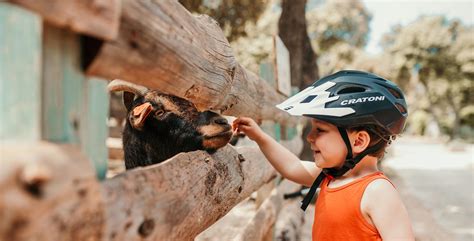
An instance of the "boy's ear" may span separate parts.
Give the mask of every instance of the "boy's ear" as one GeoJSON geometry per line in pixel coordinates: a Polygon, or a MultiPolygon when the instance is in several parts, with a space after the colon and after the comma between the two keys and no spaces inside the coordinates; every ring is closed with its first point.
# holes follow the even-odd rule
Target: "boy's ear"
{"type": "Polygon", "coordinates": [[[360,130],[362,131],[356,131],[354,136],[353,145],[352,149],[355,154],[358,154],[364,151],[369,145],[371,140],[368,132],[364,130],[360,130]]]}

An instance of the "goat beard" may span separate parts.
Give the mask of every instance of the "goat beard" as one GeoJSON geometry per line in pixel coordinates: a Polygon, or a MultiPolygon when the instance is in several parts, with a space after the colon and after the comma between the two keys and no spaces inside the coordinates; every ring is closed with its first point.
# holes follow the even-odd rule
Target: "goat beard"
{"type": "Polygon", "coordinates": [[[225,146],[230,140],[232,136],[232,133],[230,132],[225,132],[223,133],[213,137],[204,138],[203,141],[203,146],[206,151],[210,152],[214,151],[214,152],[218,149],[225,146]]]}

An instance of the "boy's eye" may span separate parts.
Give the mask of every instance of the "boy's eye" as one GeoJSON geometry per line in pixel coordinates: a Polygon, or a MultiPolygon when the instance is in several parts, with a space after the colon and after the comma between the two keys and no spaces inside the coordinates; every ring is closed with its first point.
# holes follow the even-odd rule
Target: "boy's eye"
{"type": "Polygon", "coordinates": [[[316,132],[323,132],[326,131],[320,128],[315,129],[318,131],[316,132]]]}

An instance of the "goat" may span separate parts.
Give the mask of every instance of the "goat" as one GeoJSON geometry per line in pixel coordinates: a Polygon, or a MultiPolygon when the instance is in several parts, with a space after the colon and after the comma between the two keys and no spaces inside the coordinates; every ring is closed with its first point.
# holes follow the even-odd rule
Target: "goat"
{"type": "Polygon", "coordinates": [[[166,94],[156,90],[149,90],[145,87],[137,85],[121,80],[114,80],[107,85],[110,92],[123,91],[123,102],[127,110],[126,122],[122,136],[125,164],[127,170],[140,166],[145,166],[159,163],[181,152],[186,152],[198,150],[204,150],[211,153],[224,146],[229,142],[232,136],[232,129],[225,118],[211,111],[198,111],[194,104],[187,100],[173,95],[166,94]]]}

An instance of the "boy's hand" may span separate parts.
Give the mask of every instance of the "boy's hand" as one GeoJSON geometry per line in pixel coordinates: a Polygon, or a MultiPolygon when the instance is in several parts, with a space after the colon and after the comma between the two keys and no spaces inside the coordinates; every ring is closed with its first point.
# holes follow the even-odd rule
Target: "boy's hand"
{"type": "Polygon", "coordinates": [[[264,133],[258,125],[253,119],[246,117],[238,117],[238,118],[234,120],[232,125],[234,132],[242,132],[246,135],[252,140],[256,141],[261,138],[264,134],[264,133]]]}

